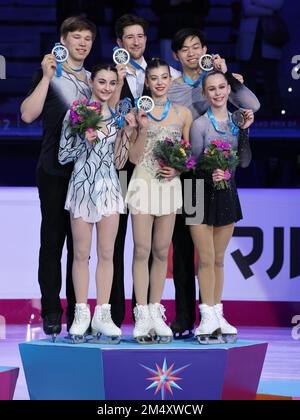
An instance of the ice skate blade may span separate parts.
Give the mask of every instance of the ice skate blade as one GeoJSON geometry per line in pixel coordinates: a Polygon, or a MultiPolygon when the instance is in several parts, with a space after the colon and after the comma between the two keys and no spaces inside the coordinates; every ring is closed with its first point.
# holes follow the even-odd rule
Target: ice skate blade
{"type": "Polygon", "coordinates": [[[51,340],[54,344],[55,343],[57,338],[57,334],[52,334],[51,336],[51,340]]]}
{"type": "Polygon", "coordinates": [[[222,339],[224,342],[225,343],[232,343],[230,344],[236,343],[237,339],[237,335],[235,334],[222,334],[222,339]]]}
{"type": "Polygon", "coordinates": [[[145,336],[141,336],[135,337],[135,340],[140,344],[156,344],[156,341],[155,341],[153,336],[149,335],[145,336]]]}
{"type": "Polygon", "coordinates": [[[64,337],[63,341],[66,343],[71,344],[82,344],[87,342],[87,338],[85,334],[83,335],[74,335],[68,334],[68,336],[64,337]]]}
{"type": "Polygon", "coordinates": [[[106,336],[100,333],[96,333],[98,334],[93,334],[92,338],[89,338],[88,341],[89,343],[94,344],[113,344],[115,345],[120,344],[121,340],[121,336],[106,336]]]}
{"type": "Polygon", "coordinates": [[[173,337],[174,336],[160,336],[156,335],[154,339],[157,344],[167,344],[171,342],[173,337]]]}
{"type": "Polygon", "coordinates": [[[197,338],[199,344],[204,345],[225,344],[221,336],[202,335],[201,335],[196,336],[194,337],[197,338]]]}
{"type": "Polygon", "coordinates": [[[182,331],[177,331],[173,332],[173,336],[174,340],[187,339],[188,339],[194,336],[193,335],[192,330],[186,330],[182,331]]]}

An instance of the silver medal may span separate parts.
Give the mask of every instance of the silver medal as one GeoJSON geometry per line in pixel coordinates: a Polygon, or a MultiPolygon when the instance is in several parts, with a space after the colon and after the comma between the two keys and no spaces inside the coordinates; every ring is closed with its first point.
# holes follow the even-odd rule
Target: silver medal
{"type": "Polygon", "coordinates": [[[201,56],[199,60],[199,64],[200,68],[204,71],[210,71],[214,68],[213,65],[213,56],[209,54],[205,54],[201,56]]]}
{"type": "Polygon", "coordinates": [[[141,96],[137,102],[137,105],[138,109],[142,109],[143,110],[147,113],[151,112],[153,110],[154,106],[154,102],[152,98],[148,96],[141,96]]]}
{"type": "Polygon", "coordinates": [[[54,47],[51,52],[55,57],[55,58],[58,63],[62,63],[68,60],[69,54],[68,50],[65,46],[60,43],[56,43],[54,47]]]}
{"type": "Polygon", "coordinates": [[[125,65],[129,63],[130,59],[130,55],[126,49],[122,48],[118,48],[114,50],[113,56],[113,60],[115,64],[121,64],[125,65]]]}

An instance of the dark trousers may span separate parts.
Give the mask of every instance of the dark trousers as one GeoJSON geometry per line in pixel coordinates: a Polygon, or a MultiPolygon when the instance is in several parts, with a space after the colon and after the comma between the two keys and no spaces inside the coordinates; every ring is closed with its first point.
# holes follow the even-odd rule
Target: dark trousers
{"type": "Polygon", "coordinates": [[[195,321],[195,281],[194,258],[194,245],[190,233],[189,226],[185,225],[185,220],[181,214],[176,215],[176,220],[172,239],[173,245],[173,275],[175,290],[175,297],[176,319],[178,321],[186,323],[188,326],[192,327],[195,321]]]}
{"type": "MultiPolygon", "coordinates": [[[[124,320],[126,307],[125,306],[124,270],[124,261],[125,241],[129,214],[129,212],[126,214],[120,214],[119,224],[117,236],[115,240],[113,262],[114,270],[112,286],[110,298],[111,310],[112,318],[116,325],[120,327],[124,320]]],[[[127,185],[128,185],[134,169],[134,165],[128,161],[123,170],[127,172],[127,185]]],[[[132,294],[132,313],[134,307],[136,304],[136,299],[133,289],[132,294]]],[[[149,273],[152,261],[152,257],[150,254],[149,261],[149,273]]],[[[148,290],[148,300],[150,291],[148,290]]],[[[132,319],[134,319],[133,312],[132,314],[132,319]]]]}
{"type": "Polygon", "coordinates": [[[65,240],[67,241],[66,293],[68,305],[67,310],[67,317],[69,322],[73,319],[76,300],[72,278],[73,250],[73,246],[70,222],[70,215],[64,208],[68,185],[68,178],[47,174],[41,167],[37,174],[37,180],[42,219],[41,223],[38,279],[41,291],[42,317],[50,313],[62,313],[62,309],[60,299],[60,294],[62,281],[61,270],[61,262],[62,252],[65,240]]]}
{"type": "Polygon", "coordinates": [[[114,272],[111,293],[110,298],[111,310],[112,318],[116,325],[120,326],[124,320],[125,314],[125,301],[124,278],[124,254],[125,240],[127,228],[128,217],[128,213],[126,214],[120,214],[119,226],[114,248],[114,255],[113,260],[114,272]]]}

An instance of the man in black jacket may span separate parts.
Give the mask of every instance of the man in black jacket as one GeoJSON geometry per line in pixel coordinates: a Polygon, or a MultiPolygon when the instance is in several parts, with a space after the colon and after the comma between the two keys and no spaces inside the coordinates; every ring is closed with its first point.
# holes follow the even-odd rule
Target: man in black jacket
{"type": "Polygon", "coordinates": [[[43,123],[43,142],[37,168],[37,182],[41,208],[41,243],[40,247],[38,276],[41,292],[43,327],[45,333],[54,337],[61,332],[61,325],[62,309],[60,300],[61,280],[61,260],[63,247],[66,239],[68,252],[67,259],[66,281],[67,309],[67,327],[71,326],[73,320],[75,307],[75,296],[72,278],[73,246],[69,214],[64,208],[69,179],[72,171],[72,165],[61,166],[58,161],[58,154],[62,123],[68,109],[74,100],[89,97],[91,92],[88,82],[90,75],[83,67],[84,61],[90,52],[94,40],[96,36],[96,28],[94,24],[82,16],[76,16],[66,19],[61,25],[61,43],[69,50],[69,56],[66,62],[62,64],[61,75],[56,74],[57,66],[54,54],[46,54],[41,64],[41,69],[34,74],[32,86],[26,98],[21,105],[22,120],[27,123],[31,123],[41,115],[43,123]]]}
{"type": "MultiPolygon", "coordinates": [[[[142,18],[131,14],[127,14],[120,17],[116,22],[115,29],[117,40],[119,47],[124,48],[129,52],[131,58],[130,62],[126,65],[126,74],[123,87],[121,92],[120,99],[127,97],[131,99],[132,104],[134,104],[135,99],[145,94],[145,89],[144,85],[145,77],[145,72],[147,65],[144,55],[147,40],[146,31],[148,27],[148,23],[142,18]]],[[[128,214],[122,214],[120,218],[118,234],[115,242],[114,259],[114,275],[110,301],[112,309],[112,317],[116,325],[120,326],[124,319],[125,315],[124,269],[124,247],[127,228],[128,214]]],[[[127,186],[129,182],[134,168],[134,165],[128,160],[122,171],[127,171],[127,186]]],[[[179,77],[180,73],[171,68],[171,74],[173,78],[179,77]]],[[[133,295],[133,307],[135,303],[134,293],[133,295]]]]}

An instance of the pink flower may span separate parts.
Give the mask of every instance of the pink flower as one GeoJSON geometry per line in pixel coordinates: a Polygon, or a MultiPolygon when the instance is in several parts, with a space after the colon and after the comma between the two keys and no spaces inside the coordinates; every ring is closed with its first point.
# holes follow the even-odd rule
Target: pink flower
{"type": "Polygon", "coordinates": [[[227,168],[224,172],[224,178],[227,182],[231,177],[231,173],[227,168]]]}
{"type": "Polygon", "coordinates": [[[219,150],[231,150],[231,146],[229,142],[225,142],[221,140],[216,139],[211,141],[211,144],[215,145],[219,150]]]}
{"type": "Polygon", "coordinates": [[[196,163],[196,162],[192,156],[191,155],[185,165],[186,167],[186,168],[190,169],[194,167],[196,163]]]}
{"type": "Polygon", "coordinates": [[[159,158],[158,162],[161,168],[165,166],[166,166],[166,162],[164,160],[160,159],[159,158]]]}
{"type": "Polygon", "coordinates": [[[182,144],[187,148],[190,148],[191,147],[189,141],[188,141],[184,139],[183,139],[179,142],[182,144]]]}

